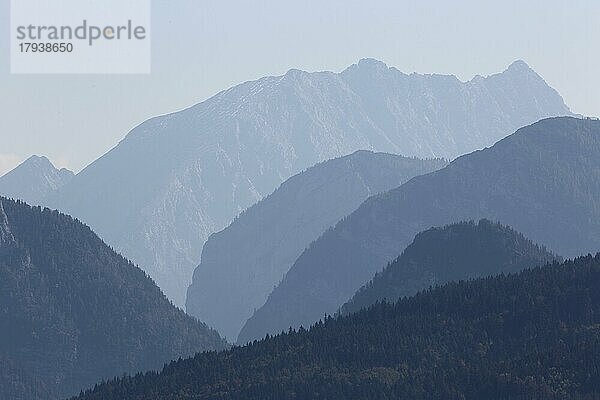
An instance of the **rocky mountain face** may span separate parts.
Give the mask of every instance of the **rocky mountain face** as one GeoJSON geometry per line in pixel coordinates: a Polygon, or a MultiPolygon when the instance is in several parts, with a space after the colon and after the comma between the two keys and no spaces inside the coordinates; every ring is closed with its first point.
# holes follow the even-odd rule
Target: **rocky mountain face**
{"type": "Polygon", "coordinates": [[[32,156],[12,170],[0,177],[0,194],[11,198],[20,199],[31,204],[39,205],[44,204],[48,195],[57,190],[69,182],[74,176],[73,172],[66,169],[58,169],[44,156],[32,156]]]}
{"type": "Polygon", "coordinates": [[[224,230],[211,236],[204,247],[200,264],[195,270],[192,284],[188,289],[186,311],[216,329],[234,342],[242,326],[255,310],[263,305],[269,295],[304,249],[328,228],[353,211],[368,197],[399,186],[413,177],[438,170],[448,163],[441,159],[423,160],[382,153],[359,151],[350,155],[321,163],[289,179],[271,194],[241,214],[224,230]]]}
{"type": "Polygon", "coordinates": [[[441,226],[459,221],[485,218],[508,224],[534,241],[566,257],[597,251],[600,244],[600,121],[567,117],[546,119],[523,128],[489,148],[458,158],[442,170],[415,178],[398,188],[369,199],[353,213],[324,234],[297,259],[283,281],[270,295],[268,300],[245,325],[238,339],[240,343],[301,325],[308,326],[327,313],[334,313],[366,282],[404,249],[418,232],[433,226],[441,226]]]}
{"type": "Polygon", "coordinates": [[[466,280],[493,275],[513,273],[560,260],[547,250],[535,244],[509,227],[481,219],[478,223],[470,222],[462,222],[439,228],[433,228],[418,234],[410,245],[403,251],[401,255],[359,290],[340,310],[340,314],[349,314],[369,307],[375,303],[385,301],[393,303],[402,298],[412,296],[418,292],[431,287],[440,286],[448,282],[466,280]]]}
{"type": "Polygon", "coordinates": [[[152,119],[134,129],[112,150],[86,168],[50,198],[48,204],[85,221],[109,244],[145,268],[175,304],[183,306],[194,268],[199,264],[202,247],[210,234],[222,230],[241,212],[272,192],[286,179],[316,163],[364,149],[424,158],[441,157],[448,159],[490,145],[518,128],[547,116],[571,114],[559,94],[523,62],[516,62],[502,73],[462,83],[454,76],[406,74],[375,60],[364,60],[340,73],[324,72],[314,73],[292,70],[283,76],[268,77],[236,86],[186,110],[152,119]]]}
{"type": "Polygon", "coordinates": [[[156,285],[144,272],[110,249],[86,226],[58,212],[31,206],[0,197],[0,398],[15,400],[55,400],[74,395],[100,381],[124,374],[160,368],[164,363],[202,351],[224,349],[227,345],[219,335],[172,305],[156,285]]]}

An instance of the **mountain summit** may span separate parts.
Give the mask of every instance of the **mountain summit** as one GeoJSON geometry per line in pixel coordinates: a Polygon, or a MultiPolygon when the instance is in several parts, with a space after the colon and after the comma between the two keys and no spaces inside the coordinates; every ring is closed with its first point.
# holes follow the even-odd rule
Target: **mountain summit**
{"type": "Polygon", "coordinates": [[[463,82],[452,76],[407,74],[373,61],[364,61],[339,73],[326,72],[310,73],[293,70],[282,76],[264,78],[236,86],[186,110],[152,119],[137,127],[111,151],[87,167],[52,197],[51,205],[86,222],[106,241],[129,258],[142,265],[177,305],[182,306],[195,267],[200,260],[202,247],[209,235],[224,228],[241,212],[272,192],[286,179],[319,162],[350,154],[357,150],[370,150],[423,158],[440,157],[449,159],[490,145],[521,127],[548,116],[572,114],[558,93],[534,73],[515,74],[508,71],[475,81],[463,82]]]}
{"type": "Polygon", "coordinates": [[[31,204],[39,205],[44,204],[48,195],[68,183],[74,176],[73,172],[66,169],[58,169],[44,156],[34,156],[29,158],[12,170],[0,177],[0,194],[9,197],[23,200],[31,204]]]}

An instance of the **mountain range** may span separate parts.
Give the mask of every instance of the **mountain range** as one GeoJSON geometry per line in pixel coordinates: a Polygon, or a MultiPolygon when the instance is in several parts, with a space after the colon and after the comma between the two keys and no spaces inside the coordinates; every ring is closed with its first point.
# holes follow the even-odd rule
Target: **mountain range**
{"type": "Polygon", "coordinates": [[[566,257],[598,251],[600,243],[600,121],[563,117],[546,119],[521,129],[489,148],[460,157],[441,170],[411,180],[398,188],[370,198],[355,211],[322,236],[303,252],[265,303],[244,326],[238,338],[239,343],[263,337],[267,333],[277,333],[290,327],[309,326],[324,315],[334,313],[361,287],[407,246],[418,232],[433,226],[441,226],[459,221],[485,218],[508,224],[534,241],[566,257]]]}
{"type": "Polygon", "coordinates": [[[225,349],[227,344],[218,334],[172,305],[152,280],[140,269],[105,245],[88,227],[59,212],[30,205],[0,197],[0,398],[15,400],[55,400],[72,396],[102,380],[127,373],[158,369],[171,360],[192,355],[200,351],[225,349]]]}
{"type": "Polygon", "coordinates": [[[117,146],[76,175],[70,182],[48,196],[42,203],[67,213],[87,223],[104,240],[125,256],[143,267],[177,306],[183,306],[193,271],[200,261],[203,245],[210,235],[223,229],[241,212],[274,191],[284,180],[319,162],[350,154],[357,150],[371,150],[424,158],[441,157],[449,159],[492,144],[520,127],[548,116],[572,115],[559,94],[522,61],[515,62],[504,72],[463,82],[453,76],[406,74],[375,60],[363,60],[339,73],[291,70],[283,76],[267,77],[228,89],[201,103],[182,111],[150,119],[132,130],[117,146]]]}
{"type": "Polygon", "coordinates": [[[185,110],[153,118],[133,129],[117,146],[77,174],[56,168],[46,157],[33,156],[0,178],[0,399],[56,400],[79,395],[79,399],[189,399],[544,398],[596,398],[600,393],[600,307],[600,254],[563,262],[556,254],[572,257],[597,251],[600,243],[600,121],[574,117],[558,93],[521,60],[513,63],[504,72],[463,82],[453,76],[406,74],[369,58],[338,73],[291,70],[284,75],[243,83],[185,110]],[[242,346],[232,347],[215,329],[242,346]]]}
{"type": "Polygon", "coordinates": [[[193,358],[173,362],[162,370],[114,380],[83,393],[78,400],[256,399],[273,400],[310,399],[345,400],[362,399],[499,399],[594,399],[600,396],[600,254],[532,269],[520,273],[453,283],[403,299],[396,304],[380,303],[358,313],[317,323],[309,330],[302,329],[218,353],[199,354],[193,358]]]}
{"type": "Polygon", "coordinates": [[[425,174],[444,167],[448,162],[440,159],[423,160],[382,153],[359,151],[350,155],[321,163],[287,180],[271,194],[239,215],[226,229],[212,235],[204,246],[200,264],[195,270],[192,284],[189,288],[186,301],[186,311],[216,329],[225,337],[235,340],[243,325],[256,309],[262,306],[273,289],[283,278],[285,274],[304,249],[328,228],[353,211],[368,197],[399,186],[415,176],[425,174]]]}

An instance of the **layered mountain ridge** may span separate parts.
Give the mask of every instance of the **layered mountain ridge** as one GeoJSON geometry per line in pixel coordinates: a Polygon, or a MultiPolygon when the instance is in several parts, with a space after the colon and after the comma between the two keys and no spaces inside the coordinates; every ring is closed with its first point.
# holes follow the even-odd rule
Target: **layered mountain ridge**
{"type": "Polygon", "coordinates": [[[519,62],[498,74],[462,83],[453,76],[406,74],[373,60],[364,60],[340,73],[325,72],[311,73],[293,70],[282,76],[264,78],[236,86],[186,110],[152,119],[135,128],[113,149],[86,168],[48,199],[47,204],[85,221],[109,244],[146,269],[175,304],[183,306],[193,270],[199,264],[202,247],[209,235],[226,227],[239,213],[274,191],[283,181],[318,162],[350,154],[357,150],[372,150],[422,158],[441,157],[448,159],[490,145],[522,126],[548,116],[572,114],[558,93],[524,63],[519,62]]]}
{"type": "Polygon", "coordinates": [[[565,117],[547,119],[523,128],[489,148],[460,157],[441,170],[415,178],[398,188],[370,198],[354,212],[320,237],[298,258],[280,285],[272,292],[264,306],[258,309],[242,330],[238,339],[239,343],[263,337],[267,333],[278,333],[291,327],[308,326],[326,314],[333,314],[366,282],[399,254],[420,231],[435,226],[441,226],[459,221],[487,218],[511,226],[532,240],[566,257],[593,252],[600,248],[600,208],[597,200],[600,196],[600,121],[565,117]]]}
{"type": "Polygon", "coordinates": [[[246,320],[251,317],[254,310],[262,306],[272,290],[281,280],[302,251],[328,228],[353,211],[368,197],[399,186],[413,177],[438,170],[448,163],[441,159],[423,160],[382,153],[359,151],[350,155],[320,163],[287,180],[271,194],[239,215],[226,229],[212,235],[204,246],[200,265],[195,270],[192,284],[188,290],[186,305],[186,311],[219,331],[222,335],[234,341],[246,320]]]}

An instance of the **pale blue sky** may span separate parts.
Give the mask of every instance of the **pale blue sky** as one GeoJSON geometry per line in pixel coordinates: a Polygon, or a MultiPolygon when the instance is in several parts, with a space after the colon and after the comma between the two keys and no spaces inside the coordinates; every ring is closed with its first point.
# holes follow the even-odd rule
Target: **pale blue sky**
{"type": "Polygon", "coordinates": [[[149,117],[180,109],[203,100],[234,84],[268,75],[284,74],[290,68],[339,71],[365,57],[377,58],[405,72],[440,73],[454,74],[464,80],[501,71],[515,59],[523,59],[561,93],[573,111],[589,115],[600,115],[600,53],[597,48],[600,37],[600,1],[500,1],[366,1],[286,0],[248,1],[153,0],[153,74],[146,76],[51,76],[18,76],[9,74],[8,38],[9,34],[9,0],[0,0],[0,173],[31,154],[45,154],[59,165],[77,171],[115,145],[133,127],[149,117]]]}

